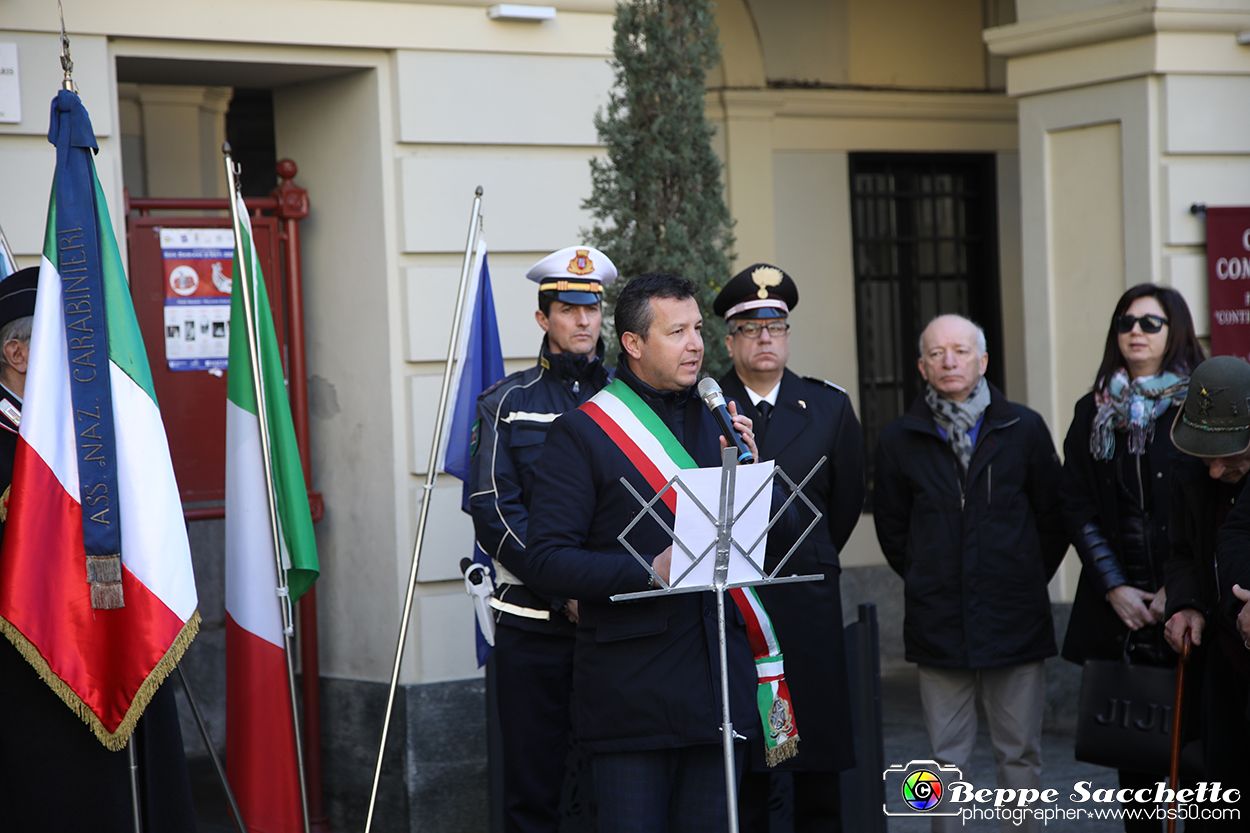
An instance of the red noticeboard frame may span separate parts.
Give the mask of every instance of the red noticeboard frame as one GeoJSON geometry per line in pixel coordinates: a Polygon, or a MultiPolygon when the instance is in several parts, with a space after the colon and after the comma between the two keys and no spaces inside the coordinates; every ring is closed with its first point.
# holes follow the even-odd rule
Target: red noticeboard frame
{"type": "MultiPolygon", "coordinates": [[[[203,370],[170,371],[165,356],[164,316],[165,282],[159,238],[161,228],[230,228],[230,218],[141,216],[128,218],[128,237],[131,293],[147,354],[172,456],[175,473],[184,507],[203,508],[206,502],[219,502],[225,499],[225,426],[226,376],[203,370]]],[[[285,346],[285,306],[283,302],[281,277],[278,220],[273,216],[252,217],[253,234],[266,284],[279,344],[285,346]]]]}
{"type": "MultiPolygon", "coordinates": [[[[169,371],[164,354],[164,278],[158,227],[230,228],[229,203],[225,198],[180,199],[132,198],[126,193],[126,206],[131,292],[153,375],[186,517],[195,520],[224,517],[226,377],[202,371],[169,371]],[[172,215],[152,217],[151,212],[221,212],[219,217],[172,215]]],[[[276,166],[282,182],[269,198],[244,199],[249,211],[284,360],[293,422],[306,482],[311,483],[299,224],[309,213],[308,191],[293,184],[298,166],[286,158],[276,166]]],[[[324,508],[320,493],[308,491],[313,521],[322,519],[324,508]]]]}

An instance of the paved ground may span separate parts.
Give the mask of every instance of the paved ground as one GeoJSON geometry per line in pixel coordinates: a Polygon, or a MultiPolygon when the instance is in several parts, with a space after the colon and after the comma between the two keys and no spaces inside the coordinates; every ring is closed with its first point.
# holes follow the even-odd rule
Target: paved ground
{"type": "MultiPolygon", "coordinates": [[[[887,762],[901,764],[928,757],[929,749],[921,718],[915,671],[908,668],[883,679],[885,758],[887,762]]],[[[1068,796],[1077,781],[1092,781],[1094,788],[1113,787],[1117,784],[1113,770],[1076,762],[1073,757],[1073,740],[1071,736],[1048,734],[1044,736],[1044,787],[1058,789],[1061,796],[1068,796]]],[[[192,761],[192,775],[197,805],[199,833],[233,833],[220,788],[210,762],[206,758],[192,761]]],[[[964,773],[965,779],[979,788],[994,786],[994,768],[987,730],[983,719],[972,771],[964,773]]],[[[1045,828],[1079,833],[1111,832],[1123,829],[1118,821],[1081,820],[1053,822],[1045,828]]],[[[930,826],[928,819],[893,818],[889,824],[889,833],[928,833],[930,826]]],[[[999,829],[998,822],[972,821],[965,828],[970,831],[995,831],[999,829]]],[[[1060,806],[1075,806],[1061,800],[1060,806]]]]}
{"type": "MultiPolygon", "coordinates": [[[[929,757],[929,748],[921,716],[917,680],[913,670],[882,679],[885,758],[887,762],[901,764],[929,757]]],[[[1117,787],[1116,771],[1076,761],[1073,756],[1073,736],[1043,734],[1043,789],[1057,789],[1061,797],[1071,794],[1073,785],[1079,781],[1092,781],[1092,789],[1117,787]]],[[[983,716],[979,723],[979,736],[971,771],[963,773],[965,779],[979,788],[995,786],[993,754],[983,716]]],[[[1087,820],[1078,821],[1055,821],[1044,828],[1076,833],[1123,830],[1119,821],[1087,820]]],[[[889,833],[930,833],[929,819],[891,818],[889,825],[889,833]]],[[[969,821],[965,829],[972,831],[998,831],[1000,825],[995,821],[969,821]]],[[[1060,798],[1059,807],[1074,807],[1060,798]]]]}

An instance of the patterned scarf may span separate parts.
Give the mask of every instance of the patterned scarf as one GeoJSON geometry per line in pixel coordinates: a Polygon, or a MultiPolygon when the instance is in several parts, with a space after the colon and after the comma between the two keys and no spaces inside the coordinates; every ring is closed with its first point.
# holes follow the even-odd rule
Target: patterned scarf
{"type": "Polygon", "coordinates": [[[982,416],[990,403],[990,392],[987,384],[982,377],[978,382],[972,393],[963,401],[959,402],[941,397],[932,386],[926,386],[925,399],[933,415],[936,424],[945,432],[948,443],[966,472],[973,452],[973,442],[970,433],[982,416]]]}
{"type": "Polygon", "coordinates": [[[1128,452],[1139,457],[1153,438],[1156,418],[1173,405],[1182,406],[1186,395],[1189,377],[1167,372],[1130,381],[1126,370],[1122,368],[1114,373],[1105,391],[1095,391],[1096,412],[1090,436],[1090,452],[1096,460],[1110,460],[1114,456],[1116,436],[1114,432],[1124,430],[1128,435],[1128,452]]]}

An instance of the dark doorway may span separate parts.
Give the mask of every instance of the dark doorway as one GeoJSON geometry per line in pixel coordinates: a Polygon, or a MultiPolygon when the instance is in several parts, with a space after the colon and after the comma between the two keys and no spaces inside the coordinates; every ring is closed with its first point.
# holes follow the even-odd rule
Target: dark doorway
{"type": "Polygon", "coordinates": [[[233,159],[240,167],[240,183],[244,197],[266,197],[278,184],[276,170],[277,156],[275,138],[272,91],[268,89],[235,88],[226,117],[226,137],[232,148],[233,159]]]}
{"type": "MultiPolygon", "coordinates": [[[[995,157],[991,154],[893,154],[859,153],[849,155],[861,419],[865,436],[870,510],[875,446],[881,429],[906,411],[923,386],[916,366],[919,336],[928,321],[938,314],[958,313],[983,326],[990,356],[1001,355],[1001,324],[996,216],[995,157]]],[[[1002,389],[1002,363],[990,360],[987,378],[1002,389]]]]}

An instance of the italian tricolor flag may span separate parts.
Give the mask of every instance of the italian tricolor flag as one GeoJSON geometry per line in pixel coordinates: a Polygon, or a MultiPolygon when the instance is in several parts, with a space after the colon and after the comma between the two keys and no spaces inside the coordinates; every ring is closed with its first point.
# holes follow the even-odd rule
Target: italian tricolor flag
{"type": "Polygon", "coordinates": [[[240,229],[236,239],[231,308],[227,403],[226,534],[227,738],[228,775],[247,826],[252,833],[294,833],[303,829],[293,719],[284,652],[284,613],[314,583],[319,571],[306,485],[296,442],[280,354],[264,282],[243,201],[239,198],[240,229]],[[268,429],[277,514],[279,557],[275,557],[255,382],[248,345],[248,330],[255,334],[268,429]],[[241,260],[245,261],[253,321],[245,314],[241,260]]]}
{"type": "Polygon", "coordinates": [[[152,379],[103,194],[90,156],[95,142],[89,119],[76,94],[62,90],[54,104],[51,138],[58,146],[58,162],[39,277],[22,416],[0,563],[0,628],[56,693],[111,751],[123,748],[154,691],[175,666],[198,629],[197,598],[182,508],[152,379]],[[111,565],[107,581],[113,602],[93,608],[84,540],[84,513],[90,523],[120,532],[120,574],[111,565]],[[70,368],[80,381],[108,382],[113,420],[94,418],[103,408],[74,406],[70,368]],[[111,467],[109,488],[86,489],[89,511],[84,512],[79,463],[87,466],[82,483],[111,467]],[[96,318],[86,325],[85,284],[88,274],[95,286],[88,304],[96,318]],[[58,218],[58,204],[73,208],[58,218]]]}

